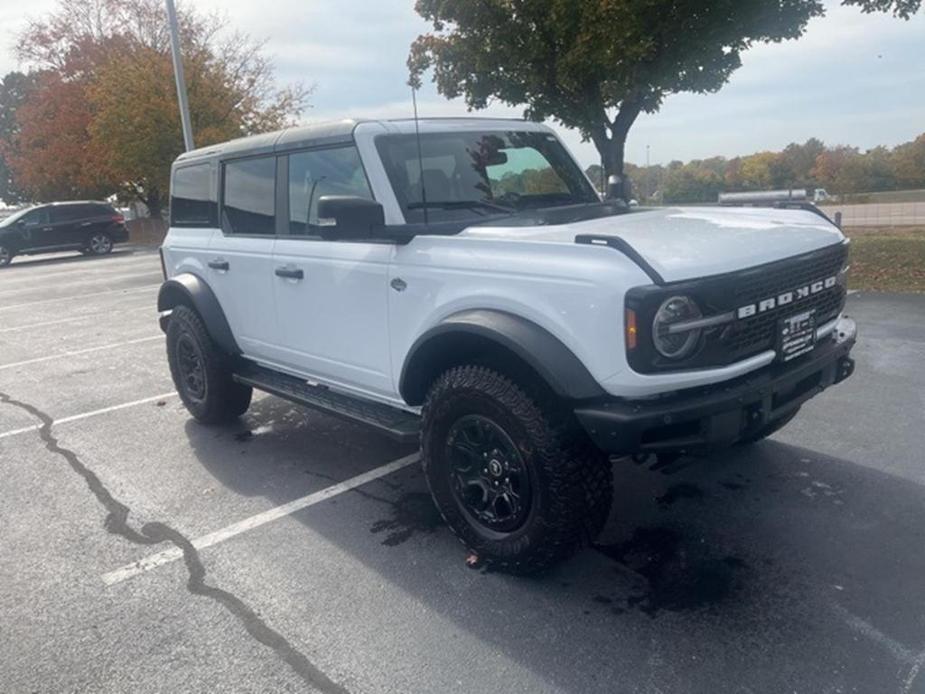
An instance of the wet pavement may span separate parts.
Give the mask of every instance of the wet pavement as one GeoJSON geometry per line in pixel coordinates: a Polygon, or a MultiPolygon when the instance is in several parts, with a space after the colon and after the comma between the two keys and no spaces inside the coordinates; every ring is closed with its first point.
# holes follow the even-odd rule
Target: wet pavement
{"type": "Polygon", "coordinates": [[[0,273],[0,463],[5,500],[0,506],[0,668],[4,691],[602,692],[925,692],[925,349],[925,296],[854,294],[848,306],[861,331],[855,377],[810,402],[795,422],[763,444],[664,464],[615,460],[615,511],[597,543],[546,576],[524,579],[465,566],[465,551],[440,521],[415,460],[416,452],[354,425],[260,395],[244,419],[228,427],[206,428],[191,421],[173,394],[154,306],[160,276],[157,255],[130,249],[104,259],[22,258],[0,273]]]}

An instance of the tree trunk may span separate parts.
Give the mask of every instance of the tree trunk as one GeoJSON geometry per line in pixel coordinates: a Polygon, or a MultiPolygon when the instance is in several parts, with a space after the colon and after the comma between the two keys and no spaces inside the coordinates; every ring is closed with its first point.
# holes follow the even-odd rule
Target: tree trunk
{"type": "Polygon", "coordinates": [[[625,134],[621,140],[615,136],[608,138],[603,152],[601,152],[603,165],[606,181],[612,174],[623,178],[624,174],[625,134]]]}
{"type": "MultiPolygon", "coordinates": [[[[641,107],[626,100],[622,105],[613,122],[606,121],[606,127],[599,126],[591,130],[592,139],[600,155],[605,178],[605,193],[606,191],[606,182],[611,175],[617,175],[621,180],[625,178],[624,170],[625,158],[625,145],[628,132],[641,111],[641,107]]],[[[629,197],[629,186],[624,186],[622,195],[629,197]]]]}
{"type": "Polygon", "coordinates": [[[143,197],[142,201],[146,206],[148,208],[149,216],[154,219],[162,219],[163,205],[161,197],[158,192],[155,191],[143,197]]]}

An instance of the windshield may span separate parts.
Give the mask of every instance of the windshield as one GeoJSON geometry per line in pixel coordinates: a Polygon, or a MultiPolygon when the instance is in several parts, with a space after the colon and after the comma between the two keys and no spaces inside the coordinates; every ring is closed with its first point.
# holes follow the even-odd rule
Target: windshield
{"type": "Polygon", "coordinates": [[[36,208],[32,207],[21,210],[7,217],[0,222],[0,227],[6,227],[16,223],[16,222],[24,217],[27,213],[36,208]]]}
{"type": "Polygon", "coordinates": [[[419,160],[416,135],[390,135],[377,138],[377,148],[407,223],[424,222],[425,207],[430,222],[465,220],[492,215],[510,214],[538,208],[601,202],[599,198],[582,172],[554,135],[543,132],[474,132],[429,133],[421,135],[421,155],[419,160]],[[426,204],[421,189],[426,190],[426,204]]]}

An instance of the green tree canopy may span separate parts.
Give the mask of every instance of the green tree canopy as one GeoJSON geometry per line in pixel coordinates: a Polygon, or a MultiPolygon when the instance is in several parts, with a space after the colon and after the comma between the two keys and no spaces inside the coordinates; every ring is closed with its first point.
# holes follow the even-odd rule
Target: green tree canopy
{"type": "MultiPolygon", "coordinates": [[[[741,53],[754,44],[799,38],[811,18],[825,14],[823,0],[479,0],[417,0],[416,11],[433,25],[433,31],[414,41],[408,61],[412,84],[418,84],[423,72],[431,68],[439,92],[450,98],[463,96],[469,108],[482,109],[494,100],[526,107],[526,117],[539,120],[551,118],[578,130],[595,144],[607,173],[623,174],[625,140],[639,113],[657,111],[666,96],[678,92],[712,92],[721,88],[741,63],[741,53]]],[[[859,6],[864,12],[888,12],[906,19],[919,10],[922,0],[843,0],[843,4],[859,6]]]]}
{"type": "Polygon", "coordinates": [[[17,117],[17,112],[31,91],[35,89],[36,79],[35,75],[28,75],[21,72],[13,71],[4,76],[0,85],[0,199],[8,204],[14,204],[22,201],[26,197],[13,178],[12,173],[7,162],[5,151],[11,141],[18,135],[19,129],[17,117]]]}

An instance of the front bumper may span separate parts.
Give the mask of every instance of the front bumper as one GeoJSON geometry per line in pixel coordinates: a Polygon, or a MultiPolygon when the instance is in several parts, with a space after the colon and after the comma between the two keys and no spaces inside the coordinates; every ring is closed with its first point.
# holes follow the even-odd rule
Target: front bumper
{"type": "Polygon", "coordinates": [[[668,396],[644,400],[610,399],[576,408],[575,415],[598,447],[609,454],[627,454],[643,452],[682,451],[694,452],[731,445],[782,418],[825,389],[846,379],[854,372],[854,361],[848,356],[856,341],[857,329],[853,319],[841,318],[831,335],[819,342],[811,353],[788,364],[777,363],[737,379],[716,385],[682,391],[668,396]]]}

